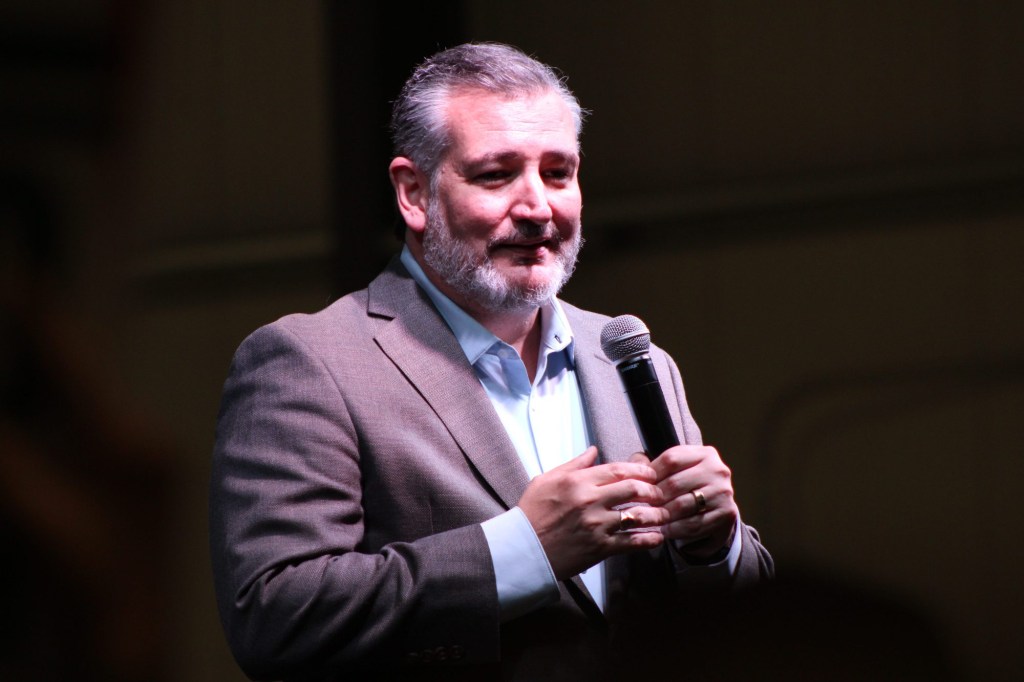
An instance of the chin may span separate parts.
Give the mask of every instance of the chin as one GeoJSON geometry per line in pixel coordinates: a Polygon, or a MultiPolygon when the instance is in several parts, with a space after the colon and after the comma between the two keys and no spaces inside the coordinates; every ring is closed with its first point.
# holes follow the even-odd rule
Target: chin
{"type": "Polygon", "coordinates": [[[538,290],[548,287],[555,278],[556,273],[546,269],[542,272],[533,271],[526,275],[513,273],[507,274],[504,278],[509,286],[517,290],[538,290]]]}

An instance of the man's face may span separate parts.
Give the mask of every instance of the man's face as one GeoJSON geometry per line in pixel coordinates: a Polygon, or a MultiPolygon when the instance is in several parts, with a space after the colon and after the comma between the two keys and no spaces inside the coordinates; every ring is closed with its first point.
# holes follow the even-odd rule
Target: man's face
{"type": "Polygon", "coordinates": [[[445,284],[440,287],[458,302],[493,312],[522,310],[537,307],[555,295],[571,274],[580,245],[581,194],[578,182],[579,157],[574,119],[568,107],[556,93],[548,91],[524,98],[510,99],[482,91],[467,91],[450,97],[447,112],[452,145],[438,170],[435,193],[429,198],[423,246],[425,262],[445,284]]]}

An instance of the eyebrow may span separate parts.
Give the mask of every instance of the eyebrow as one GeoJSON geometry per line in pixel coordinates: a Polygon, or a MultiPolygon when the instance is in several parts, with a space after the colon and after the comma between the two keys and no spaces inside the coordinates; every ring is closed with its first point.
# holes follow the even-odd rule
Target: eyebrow
{"type": "MultiPolygon", "coordinates": [[[[521,156],[518,152],[512,151],[505,151],[485,154],[479,157],[467,160],[462,166],[466,168],[474,168],[492,163],[500,164],[516,160],[521,156]]],[[[542,153],[542,162],[549,162],[553,161],[557,162],[577,164],[579,160],[578,153],[555,150],[542,153]]]]}

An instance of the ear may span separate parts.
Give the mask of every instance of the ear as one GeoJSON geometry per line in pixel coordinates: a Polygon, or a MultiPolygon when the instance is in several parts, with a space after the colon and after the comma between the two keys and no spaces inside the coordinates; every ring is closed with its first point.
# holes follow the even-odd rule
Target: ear
{"type": "Polygon", "coordinates": [[[399,156],[394,158],[389,165],[390,178],[396,194],[397,205],[407,227],[415,233],[422,233],[426,224],[426,210],[428,198],[429,184],[426,176],[411,159],[399,156]]]}

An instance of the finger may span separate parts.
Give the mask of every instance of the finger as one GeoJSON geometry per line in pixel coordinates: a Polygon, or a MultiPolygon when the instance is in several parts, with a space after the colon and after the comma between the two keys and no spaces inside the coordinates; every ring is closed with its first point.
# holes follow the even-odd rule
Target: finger
{"type": "Polygon", "coordinates": [[[696,515],[678,519],[674,519],[659,528],[665,536],[686,543],[697,541],[709,536],[711,524],[714,520],[714,513],[700,515],[696,515]]]}
{"type": "Polygon", "coordinates": [[[732,489],[714,485],[699,486],[678,495],[672,496],[666,494],[666,501],[663,506],[668,509],[673,520],[706,514],[717,509],[729,509],[732,505],[732,489]]]}
{"type": "Polygon", "coordinates": [[[672,520],[661,526],[659,530],[667,537],[687,543],[695,542],[709,538],[727,538],[735,523],[735,517],[728,509],[719,509],[713,511],[672,520]]]}
{"type": "Polygon", "coordinates": [[[675,520],[706,514],[721,505],[713,505],[714,495],[709,488],[698,488],[682,494],[676,497],[666,498],[668,500],[663,505],[670,513],[670,519],[675,520]]]}
{"type": "Polygon", "coordinates": [[[651,467],[649,462],[611,462],[591,467],[587,472],[593,484],[601,486],[627,480],[638,480],[653,484],[658,480],[655,470],[651,467]]]}
{"type": "Polygon", "coordinates": [[[558,466],[551,469],[550,471],[570,471],[586,469],[593,466],[597,459],[598,454],[598,450],[596,446],[590,446],[581,454],[558,466]]]}
{"type": "Polygon", "coordinates": [[[612,549],[611,554],[616,554],[624,552],[658,548],[664,541],[665,537],[661,532],[654,530],[648,530],[644,529],[631,532],[616,533],[609,537],[609,544],[612,549]]]}
{"type": "Polygon", "coordinates": [[[638,529],[645,531],[654,531],[670,521],[667,511],[663,508],[640,504],[627,504],[611,511],[615,513],[611,518],[612,520],[608,527],[610,533],[629,532],[638,532],[638,529]]]}
{"type": "Polygon", "coordinates": [[[712,495],[718,496],[724,493],[731,497],[731,470],[717,457],[717,453],[709,449],[709,456],[697,464],[665,477],[659,478],[658,485],[666,495],[666,499],[683,498],[695,490],[702,490],[709,501],[712,495]]]}
{"type": "Polygon", "coordinates": [[[708,508],[708,500],[703,490],[699,489],[694,489],[689,492],[689,496],[693,501],[693,508],[690,513],[691,515],[707,513],[708,508]]]}
{"type": "Polygon", "coordinates": [[[698,465],[706,459],[717,457],[717,452],[714,448],[707,446],[679,445],[668,449],[650,463],[657,473],[660,480],[676,473],[690,469],[698,465]]]}
{"type": "MultiPolygon", "coordinates": [[[[628,479],[610,483],[600,487],[598,503],[609,509],[617,507],[627,503],[637,502],[660,506],[664,503],[666,498],[660,488],[650,483],[636,479],[628,479]]],[[[671,510],[666,511],[671,517],[671,510]]]]}
{"type": "Polygon", "coordinates": [[[661,490],[667,500],[671,500],[690,496],[691,491],[709,487],[709,481],[699,470],[689,469],[659,480],[656,484],[661,490]]]}

